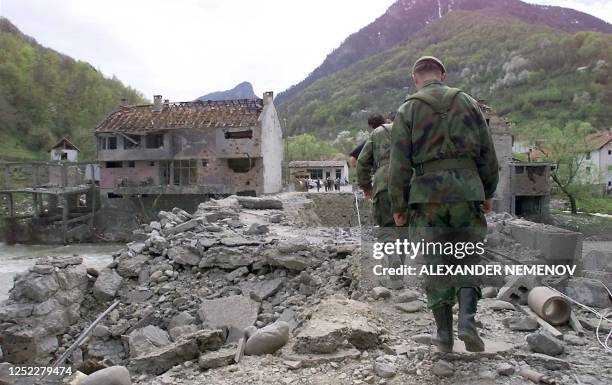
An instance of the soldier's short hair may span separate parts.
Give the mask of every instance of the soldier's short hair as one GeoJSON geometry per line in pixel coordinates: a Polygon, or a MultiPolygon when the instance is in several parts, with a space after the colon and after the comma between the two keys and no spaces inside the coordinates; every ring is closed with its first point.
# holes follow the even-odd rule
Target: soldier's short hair
{"type": "Polygon", "coordinates": [[[395,120],[396,112],[394,111],[392,112],[390,112],[387,117],[388,121],[393,122],[395,120]]]}
{"type": "Polygon", "coordinates": [[[440,66],[436,63],[432,61],[421,61],[414,66],[413,73],[418,75],[434,73],[440,76],[442,75],[442,70],[440,66]]]}
{"type": "Polygon", "coordinates": [[[384,117],[380,114],[371,114],[368,118],[368,125],[372,128],[376,128],[384,124],[386,122],[385,121],[384,117]]]}

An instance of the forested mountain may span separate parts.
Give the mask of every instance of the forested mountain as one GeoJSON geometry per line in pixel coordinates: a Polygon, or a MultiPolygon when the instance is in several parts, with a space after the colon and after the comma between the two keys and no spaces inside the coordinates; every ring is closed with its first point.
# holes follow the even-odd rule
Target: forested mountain
{"type": "Polygon", "coordinates": [[[0,17],[0,159],[29,159],[46,157],[47,148],[61,137],[68,136],[82,150],[81,159],[92,158],[94,154],[93,127],[118,104],[121,98],[127,98],[130,103],[144,102],[143,96],[135,90],[125,86],[116,78],[106,78],[88,63],[76,60],[40,45],[34,39],[23,34],[7,19],[0,17]]]}
{"type": "Polygon", "coordinates": [[[248,82],[242,82],[232,89],[230,90],[214,92],[205,95],[198,98],[198,100],[221,100],[244,99],[251,99],[257,97],[257,96],[254,92],[252,84],[248,82]]]}
{"type": "Polygon", "coordinates": [[[495,16],[479,11],[454,11],[433,22],[413,36],[407,43],[361,60],[342,70],[321,78],[280,106],[280,113],[288,118],[291,134],[310,132],[321,138],[332,139],[343,130],[354,131],[365,126],[365,116],[370,112],[386,113],[395,110],[414,89],[410,76],[411,66],[418,57],[427,54],[438,56],[445,61],[448,71],[448,83],[460,87],[477,98],[484,99],[501,114],[508,116],[522,127],[545,122],[563,125],[572,120],[588,121],[596,128],[606,128],[612,123],[612,34],[596,32],[564,32],[556,28],[524,22],[512,17],[495,16]]]}
{"type": "Polygon", "coordinates": [[[303,80],[277,96],[275,104],[280,105],[291,99],[317,80],[349,66],[360,60],[404,43],[416,33],[450,12],[460,10],[479,11],[482,18],[493,16],[512,17],[530,24],[547,26],[567,32],[590,31],[612,33],[612,25],[593,16],[571,9],[553,6],[545,6],[528,4],[519,0],[398,0],[385,13],[370,24],[347,38],[340,46],[327,56],[323,63],[303,80]]]}

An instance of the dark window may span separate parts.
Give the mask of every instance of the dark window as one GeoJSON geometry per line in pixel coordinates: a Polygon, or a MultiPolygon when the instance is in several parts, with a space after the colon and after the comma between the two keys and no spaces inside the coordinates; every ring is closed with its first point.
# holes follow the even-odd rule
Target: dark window
{"type": "Polygon", "coordinates": [[[127,163],[127,167],[130,168],[134,168],[135,166],[135,161],[128,161],[127,163]]]}
{"type": "Polygon", "coordinates": [[[106,168],[122,168],[123,166],[122,162],[118,161],[108,161],[110,162],[106,162],[106,168]]]}
{"type": "Polygon", "coordinates": [[[524,173],[525,169],[523,166],[519,166],[515,168],[516,172],[516,174],[520,174],[524,173]]]}
{"type": "Polygon", "coordinates": [[[608,181],[608,186],[612,186],[612,181],[608,181]]]}
{"type": "Polygon", "coordinates": [[[608,150],[608,155],[612,155],[612,150],[608,150]]]}
{"type": "Polygon", "coordinates": [[[336,179],[341,179],[342,171],[341,169],[336,169],[335,176],[336,174],[336,179]]]}
{"type": "Polygon", "coordinates": [[[586,159],[589,160],[591,159],[591,153],[586,153],[586,159]]]}
{"type": "Polygon", "coordinates": [[[140,147],[141,137],[142,136],[136,135],[125,135],[123,139],[124,139],[124,148],[127,149],[136,148],[140,147]]]}
{"type": "Polygon", "coordinates": [[[591,171],[591,167],[586,167],[586,171],[589,172],[591,171]]]}
{"type": "Polygon", "coordinates": [[[243,131],[225,132],[225,138],[228,139],[247,139],[245,138],[251,139],[252,137],[252,130],[245,130],[243,131]]]}
{"type": "Polygon", "coordinates": [[[208,167],[208,160],[206,159],[202,159],[201,161],[202,167],[208,167]]]}
{"type": "Polygon", "coordinates": [[[309,169],[307,170],[310,175],[310,178],[313,179],[322,179],[323,177],[323,173],[322,169],[309,169]]]}
{"type": "Polygon", "coordinates": [[[154,134],[152,135],[147,135],[145,138],[145,144],[146,148],[151,149],[162,148],[163,146],[163,134],[154,134]]]}
{"type": "Polygon", "coordinates": [[[155,162],[154,161],[150,161],[149,164],[149,166],[155,166],[155,162]]]}
{"type": "Polygon", "coordinates": [[[112,136],[107,138],[107,149],[108,149],[112,150],[117,149],[117,138],[114,136],[112,136]]]}
{"type": "Polygon", "coordinates": [[[65,152],[64,151],[61,155],[61,160],[67,160],[68,158],[68,154],[65,152]]]}
{"type": "Polygon", "coordinates": [[[245,173],[251,170],[255,165],[255,159],[247,158],[232,158],[227,160],[229,166],[234,172],[239,173],[245,173]]]}
{"type": "Polygon", "coordinates": [[[196,160],[175,160],[173,163],[173,185],[195,185],[197,181],[197,177],[196,160]]]}

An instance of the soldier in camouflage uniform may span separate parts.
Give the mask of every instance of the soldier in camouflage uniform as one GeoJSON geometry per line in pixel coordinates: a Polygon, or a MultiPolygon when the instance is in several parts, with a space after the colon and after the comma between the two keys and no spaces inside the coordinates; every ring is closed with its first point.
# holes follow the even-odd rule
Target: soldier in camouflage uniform
{"type": "MultiPolygon", "coordinates": [[[[373,115],[367,120],[370,127],[374,129],[361,151],[357,161],[357,178],[358,184],[364,192],[367,198],[372,199],[373,216],[375,224],[384,229],[379,229],[378,241],[382,242],[391,241],[391,232],[387,229],[395,227],[388,192],[388,169],[391,146],[391,131],[392,125],[387,123],[381,115],[373,115]]],[[[401,257],[396,255],[387,255],[386,259],[388,267],[398,267],[402,262],[401,257]]],[[[398,275],[391,275],[389,284],[390,288],[399,289],[403,283],[402,277],[398,275]]]]}
{"type": "MultiPolygon", "coordinates": [[[[444,85],[446,70],[441,61],[433,57],[422,57],[414,64],[412,76],[418,90],[405,101],[398,110],[392,131],[392,145],[389,170],[389,194],[396,224],[403,225],[408,219],[404,212],[410,206],[410,238],[432,242],[482,242],[486,233],[486,220],[483,213],[491,209],[491,200],[498,182],[498,164],[491,136],[485,119],[476,101],[464,92],[444,85]]],[[[453,341],[452,308],[457,298],[459,303],[458,336],[465,343],[467,351],[484,351],[484,343],[478,334],[474,318],[480,293],[478,284],[457,284],[453,277],[435,278],[426,276],[425,283],[429,306],[433,312],[437,328],[434,341],[441,351],[452,351],[453,341]]],[[[425,264],[458,264],[479,263],[479,256],[461,259],[456,256],[424,255],[425,264]]]]}

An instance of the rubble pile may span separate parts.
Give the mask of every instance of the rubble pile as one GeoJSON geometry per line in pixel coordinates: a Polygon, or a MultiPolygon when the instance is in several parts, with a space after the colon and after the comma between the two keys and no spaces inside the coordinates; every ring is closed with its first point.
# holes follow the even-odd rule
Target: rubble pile
{"type": "MultiPolygon", "coordinates": [[[[178,208],[160,212],[157,219],[135,231],[135,240],[113,256],[114,261],[102,270],[85,269],[80,258],[43,260],[17,279],[9,300],[0,309],[0,341],[5,359],[13,363],[41,364],[59,356],[98,315],[117,299],[121,303],[95,327],[86,342],[69,356],[67,364],[88,374],[105,367],[125,377],[121,367],[127,367],[133,384],[161,385],[174,384],[347,384],[522,383],[521,373],[549,376],[563,383],[571,383],[576,374],[582,384],[603,385],[612,375],[612,367],[591,333],[577,333],[568,324],[557,327],[561,337],[543,326],[535,315],[521,311],[527,302],[517,301],[538,283],[512,278],[501,291],[493,287],[484,288],[477,317],[486,346],[484,353],[469,353],[457,339],[453,353],[441,354],[431,345],[432,316],[426,307],[424,292],[417,286],[394,291],[380,286],[371,288],[359,284],[360,228],[302,226],[305,220],[318,221],[314,216],[306,215],[307,200],[281,196],[269,198],[231,197],[202,203],[192,215],[178,208]]],[[[505,214],[490,215],[487,247],[525,261],[543,257],[540,249],[527,247],[512,231],[515,219],[505,214]]],[[[597,318],[577,311],[578,320],[589,331],[598,327],[597,318]]],[[[601,333],[612,328],[608,322],[601,323],[601,333]]],[[[88,376],[89,383],[97,384],[95,376],[88,376]]]]}
{"type": "Polygon", "coordinates": [[[32,363],[34,357],[39,364],[50,362],[53,353],[61,353],[64,345],[69,343],[81,332],[75,325],[81,318],[81,304],[88,290],[88,278],[86,269],[82,264],[82,257],[74,257],[61,259],[49,258],[38,260],[28,272],[18,275],[15,279],[14,286],[10,293],[9,300],[0,307],[0,342],[5,360],[18,364],[32,363]]]}

